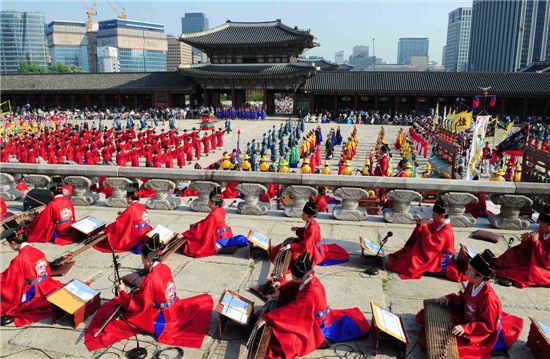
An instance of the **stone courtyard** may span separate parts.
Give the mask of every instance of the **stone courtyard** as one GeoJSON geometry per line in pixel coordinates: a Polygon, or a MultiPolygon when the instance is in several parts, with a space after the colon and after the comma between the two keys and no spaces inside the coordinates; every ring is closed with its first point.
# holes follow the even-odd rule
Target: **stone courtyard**
{"type": "MultiPolygon", "coordinates": [[[[334,309],[358,307],[370,321],[372,317],[370,304],[371,300],[399,315],[403,318],[410,340],[407,352],[409,358],[426,358],[417,344],[419,328],[414,319],[415,314],[422,308],[424,299],[437,297],[461,290],[461,284],[434,277],[424,277],[419,280],[402,280],[395,274],[381,270],[378,276],[368,276],[360,259],[359,235],[375,242],[389,231],[394,233],[386,245],[386,253],[400,250],[415,226],[384,223],[382,216],[369,216],[366,221],[357,222],[337,221],[328,214],[319,214],[319,220],[323,238],[329,243],[338,243],[350,252],[350,262],[328,267],[317,267],[315,271],[325,287],[329,304],[334,309]]],[[[222,255],[194,260],[176,253],[165,262],[171,267],[176,284],[178,297],[184,298],[208,292],[216,302],[224,289],[231,289],[254,301],[258,310],[263,303],[246,289],[265,280],[270,272],[268,261],[248,260],[247,249],[241,249],[232,255],[222,255]]],[[[52,326],[48,320],[23,328],[1,327],[2,357],[18,358],[63,357],[124,357],[124,351],[136,346],[133,339],[121,342],[105,350],[92,353],[87,352],[83,338],[84,324],[74,330],[66,318],[52,326]]],[[[529,348],[525,347],[530,325],[529,316],[550,324],[550,288],[507,288],[493,284],[502,301],[504,311],[524,319],[524,327],[520,337],[508,353],[509,358],[532,358],[529,348]]],[[[213,311],[209,333],[200,349],[183,348],[185,358],[246,358],[246,338],[242,328],[230,323],[222,337],[218,338],[217,327],[218,314],[213,311]]],[[[78,257],[75,266],[60,281],[67,282],[74,278],[89,282],[91,287],[101,292],[102,302],[113,297],[113,269],[111,256],[90,249],[78,257]]],[[[270,237],[275,245],[291,235],[290,227],[302,224],[299,219],[286,217],[279,211],[271,210],[265,217],[238,215],[233,205],[227,209],[234,234],[247,234],[250,229],[259,231],[270,237]]],[[[192,211],[184,202],[175,211],[149,210],[152,225],[161,224],[180,233],[206,215],[192,211]]],[[[230,151],[237,144],[237,130],[241,129],[240,142],[241,150],[253,137],[261,141],[261,134],[275,125],[277,129],[281,121],[233,121],[233,133],[225,137],[225,150],[230,151]]],[[[373,357],[372,341],[370,337],[345,344],[333,344],[330,349],[316,351],[307,358],[352,358],[373,357]]],[[[489,247],[497,256],[507,248],[503,241],[493,244],[469,238],[472,231],[481,228],[490,229],[488,221],[480,220],[475,228],[455,228],[455,245],[467,244],[479,251],[489,247]]],[[[362,168],[365,153],[374,145],[380,126],[358,125],[360,146],[353,164],[355,168],[362,168]]],[[[91,215],[107,223],[113,222],[119,209],[104,206],[104,198],[93,206],[89,207],[76,207],[76,218],[91,215]]],[[[139,335],[140,342],[148,349],[149,357],[178,357],[176,351],[159,352],[166,347],[155,342],[151,337],[139,335]]],[[[137,270],[142,265],[139,256],[125,252],[121,257],[121,275],[137,270]]],[[[44,244],[35,244],[51,260],[71,248],[44,244]]],[[[5,269],[15,254],[4,240],[0,246],[1,270],[5,269]]],[[[396,358],[395,349],[388,345],[382,345],[378,358],[396,358]]],[[[385,126],[387,143],[393,144],[399,127],[385,126]]],[[[221,150],[201,159],[200,163],[203,167],[220,158],[221,150]]],[[[506,238],[519,236],[523,231],[496,230],[506,238]]],[[[198,127],[198,121],[179,121],[180,128],[198,127]]],[[[14,212],[22,210],[22,202],[8,202],[9,209],[14,212]]],[[[352,129],[352,125],[340,125],[345,139],[352,129]]],[[[336,124],[323,124],[323,135],[336,124]]],[[[336,169],[337,158],[331,162],[332,170],[336,169]]],[[[335,158],[339,155],[340,147],[336,147],[335,158]]],[[[528,230],[533,230],[537,227],[533,222],[528,230]]],[[[398,158],[394,155],[393,165],[397,164],[398,158]]],[[[498,213],[498,207],[488,204],[498,213]]],[[[432,210],[425,208],[427,216],[432,210]]],[[[308,124],[308,129],[318,125],[308,124]]],[[[227,199],[226,206],[233,202],[227,199]]]]}

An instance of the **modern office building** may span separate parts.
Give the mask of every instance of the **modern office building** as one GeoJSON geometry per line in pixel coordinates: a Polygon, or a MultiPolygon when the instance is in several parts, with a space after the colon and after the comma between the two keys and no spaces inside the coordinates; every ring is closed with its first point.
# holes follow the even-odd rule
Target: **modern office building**
{"type": "Polygon", "coordinates": [[[344,51],[342,50],[340,50],[335,52],[335,57],[334,62],[337,64],[343,64],[344,62],[344,51]]]}
{"type": "Polygon", "coordinates": [[[0,73],[5,74],[13,74],[18,73],[21,62],[31,63],[43,66],[46,66],[46,53],[45,51],[46,43],[44,27],[44,13],[36,12],[4,11],[0,11],[0,73]]]}
{"type": "MultiPolygon", "coordinates": [[[[187,34],[204,31],[209,28],[209,21],[204,13],[185,13],[181,20],[182,30],[182,34],[187,34]]],[[[208,62],[208,58],[206,54],[195,48],[192,48],[192,63],[195,64],[204,63],[208,62]]]]}
{"type": "Polygon", "coordinates": [[[398,53],[397,64],[411,64],[411,57],[416,56],[428,56],[429,40],[428,38],[400,38],[398,42],[398,53]]]}
{"type": "Polygon", "coordinates": [[[168,47],[167,56],[167,71],[174,71],[178,69],[180,65],[189,65],[193,63],[192,54],[192,47],[180,41],[175,37],[171,35],[167,35],[167,43],[168,47]]]}
{"type": "Polygon", "coordinates": [[[86,24],[83,22],[61,21],[51,21],[47,26],[46,34],[49,53],[52,62],[57,62],[69,65],[73,65],[82,68],[83,72],[90,72],[88,53],[88,41],[86,29],[86,24]]]}
{"type": "Polygon", "coordinates": [[[111,59],[118,58],[120,72],[147,72],[166,71],[166,63],[167,43],[166,36],[164,32],[164,25],[139,21],[120,19],[114,19],[115,20],[100,21],[96,38],[98,53],[97,52],[98,71],[115,67],[99,65],[104,60],[102,56],[106,55],[106,63],[111,63],[111,59]],[[117,53],[114,57],[111,49],[100,53],[99,49],[104,47],[115,48],[117,53]]]}
{"type": "Polygon", "coordinates": [[[550,0],[525,0],[503,1],[474,0],[472,8],[472,24],[468,66],[468,71],[499,72],[513,72],[525,67],[533,62],[550,60],[550,0]]]}
{"type": "Polygon", "coordinates": [[[458,8],[448,14],[448,18],[447,41],[446,45],[443,65],[446,71],[466,71],[467,69],[469,49],[470,45],[471,21],[472,8],[458,8]]]}

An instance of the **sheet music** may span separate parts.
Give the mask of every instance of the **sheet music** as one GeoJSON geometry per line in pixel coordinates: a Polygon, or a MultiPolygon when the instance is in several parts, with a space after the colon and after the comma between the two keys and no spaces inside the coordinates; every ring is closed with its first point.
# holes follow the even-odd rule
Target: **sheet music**
{"type": "Polygon", "coordinates": [[[376,245],[367,239],[365,238],[363,238],[363,245],[366,247],[367,251],[370,251],[372,255],[376,255],[380,249],[380,246],[376,245]]]}
{"type": "Polygon", "coordinates": [[[96,295],[99,293],[83,283],[75,279],[64,287],[67,291],[81,299],[86,302],[90,300],[96,295]]]}
{"type": "Polygon", "coordinates": [[[155,234],[159,233],[159,238],[162,243],[165,244],[170,241],[174,234],[174,232],[167,228],[159,224],[154,229],[147,233],[148,238],[152,238],[155,234]]]}
{"type": "Polygon", "coordinates": [[[388,311],[381,308],[376,305],[373,305],[373,310],[376,312],[375,317],[381,321],[377,323],[382,330],[394,336],[400,340],[406,343],[406,337],[402,327],[401,322],[398,316],[388,311]]]}
{"type": "Polygon", "coordinates": [[[226,292],[223,297],[221,302],[224,307],[222,310],[222,314],[242,324],[246,324],[248,320],[248,314],[247,310],[250,304],[236,297],[230,293],[226,292]]]}
{"type": "Polygon", "coordinates": [[[546,336],[548,338],[550,338],[550,326],[549,326],[545,324],[540,321],[537,321],[538,324],[540,328],[546,336]]]}
{"type": "Polygon", "coordinates": [[[478,253],[476,250],[471,247],[467,245],[465,245],[465,247],[467,251],[469,257],[471,258],[475,257],[478,253]]]}
{"type": "Polygon", "coordinates": [[[248,319],[248,315],[244,312],[235,309],[229,306],[224,306],[223,311],[222,309],[222,314],[242,324],[246,324],[248,319]]]}
{"type": "Polygon", "coordinates": [[[81,232],[87,235],[88,234],[101,227],[105,225],[105,223],[92,216],[87,216],[81,220],[77,221],[70,226],[81,232]]]}
{"type": "Polygon", "coordinates": [[[259,232],[253,232],[251,237],[250,240],[252,242],[256,245],[262,248],[267,250],[269,247],[269,240],[266,236],[259,232]]]}

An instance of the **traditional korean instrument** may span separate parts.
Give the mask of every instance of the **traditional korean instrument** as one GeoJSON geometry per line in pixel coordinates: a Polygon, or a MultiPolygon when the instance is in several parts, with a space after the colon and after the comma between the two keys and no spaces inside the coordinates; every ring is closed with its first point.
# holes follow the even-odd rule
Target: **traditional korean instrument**
{"type": "Polygon", "coordinates": [[[102,241],[107,237],[107,233],[100,233],[88,238],[78,244],[78,248],[74,250],[67,252],[53,260],[49,265],[50,265],[52,271],[52,275],[56,276],[60,276],[65,274],[71,268],[74,263],[74,258],[88,249],[93,246],[102,241]]]}
{"type": "Polygon", "coordinates": [[[27,211],[22,212],[17,214],[13,214],[6,216],[2,216],[1,223],[4,229],[17,227],[19,229],[24,229],[45,209],[45,205],[43,206],[37,207],[27,211]]]}
{"type": "Polygon", "coordinates": [[[279,251],[274,261],[274,268],[271,274],[271,277],[264,285],[260,286],[258,294],[265,298],[269,294],[274,292],[273,283],[279,280],[287,274],[292,256],[292,249],[288,246],[283,246],[279,251]]]}
{"type": "Polygon", "coordinates": [[[262,321],[264,315],[277,307],[278,303],[278,297],[272,297],[263,307],[259,314],[255,325],[250,335],[246,345],[248,350],[247,359],[261,359],[265,358],[272,333],[272,327],[264,323],[263,325],[259,325],[262,321]]]}
{"type": "Polygon", "coordinates": [[[427,347],[427,355],[429,359],[459,359],[458,346],[456,336],[451,333],[454,326],[452,320],[451,309],[447,306],[437,303],[434,299],[424,300],[424,314],[426,335],[427,347]]]}

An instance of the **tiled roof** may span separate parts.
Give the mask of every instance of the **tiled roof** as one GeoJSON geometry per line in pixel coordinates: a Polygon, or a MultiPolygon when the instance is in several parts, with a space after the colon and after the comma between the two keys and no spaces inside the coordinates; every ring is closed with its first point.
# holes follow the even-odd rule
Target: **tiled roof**
{"type": "Polygon", "coordinates": [[[257,78],[270,78],[275,77],[279,78],[299,76],[302,75],[311,76],[315,73],[315,69],[312,64],[298,63],[286,63],[282,64],[210,64],[179,69],[185,74],[194,78],[217,78],[234,79],[257,78]]]}
{"type": "Polygon", "coordinates": [[[537,96],[550,96],[550,74],[526,73],[491,73],[469,72],[370,72],[329,71],[325,72],[318,72],[317,75],[307,80],[302,89],[312,93],[357,93],[431,95],[445,94],[450,95],[479,94],[481,87],[491,87],[490,94],[498,95],[537,96]]]}
{"type": "Polygon", "coordinates": [[[307,30],[302,30],[285,25],[279,20],[268,22],[233,22],[229,21],[217,27],[200,32],[181,35],[180,40],[190,45],[200,49],[215,47],[229,47],[236,46],[243,47],[266,46],[297,43],[306,43],[306,47],[311,47],[316,46],[314,36],[307,30]]]}
{"type": "Polygon", "coordinates": [[[298,61],[304,63],[315,64],[315,66],[319,67],[321,71],[329,71],[337,69],[339,66],[338,64],[331,62],[323,58],[324,59],[322,59],[321,59],[299,58],[298,61]]]}
{"type": "Polygon", "coordinates": [[[94,74],[82,73],[52,74],[38,74],[4,75],[0,76],[0,88],[5,92],[34,92],[55,91],[60,92],[67,91],[107,91],[125,91],[148,92],[152,91],[191,92],[193,89],[194,83],[192,79],[179,72],[174,72],[125,73],[98,73],[94,74]]]}

